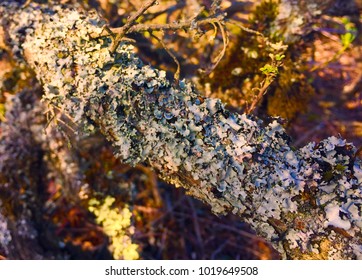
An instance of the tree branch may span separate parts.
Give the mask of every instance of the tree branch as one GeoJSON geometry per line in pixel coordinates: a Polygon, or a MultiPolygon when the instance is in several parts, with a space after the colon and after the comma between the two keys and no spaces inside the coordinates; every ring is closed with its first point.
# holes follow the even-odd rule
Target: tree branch
{"type": "MultiPolygon", "coordinates": [[[[168,30],[175,31],[180,30],[187,29],[191,27],[195,24],[198,26],[220,22],[224,17],[223,15],[218,15],[216,16],[212,16],[204,19],[196,20],[194,18],[190,19],[180,22],[164,24],[137,24],[133,26],[129,29],[127,33],[134,33],[148,31],[164,31],[168,30]]],[[[115,33],[118,33],[122,27],[118,28],[111,28],[110,30],[115,33]]]]}
{"type": "Polygon", "coordinates": [[[155,4],[157,0],[152,0],[143,4],[139,10],[130,17],[127,21],[119,30],[116,35],[110,48],[112,53],[116,50],[123,37],[131,27],[135,24],[136,20],[144,14],[151,6],[155,5],[155,4]]]}
{"type": "Polygon", "coordinates": [[[232,212],[239,215],[253,227],[258,234],[271,241],[284,258],[298,259],[313,258],[346,259],[361,258],[362,250],[361,228],[362,180],[362,162],[355,157],[356,148],[341,138],[331,137],[318,143],[311,143],[298,150],[293,149],[283,128],[275,120],[266,125],[252,116],[233,114],[226,110],[220,100],[204,98],[194,90],[191,84],[181,80],[178,86],[170,85],[163,72],[143,64],[136,55],[129,43],[121,42],[113,54],[110,50],[111,42],[105,38],[92,39],[88,34],[101,34],[104,26],[101,19],[95,14],[82,14],[75,10],[57,6],[52,8],[32,5],[23,9],[14,4],[0,5],[0,13],[10,47],[21,63],[26,62],[35,72],[44,89],[43,101],[49,106],[60,108],[74,123],[88,131],[99,129],[113,144],[117,157],[132,165],[142,162],[148,164],[158,172],[160,177],[210,205],[214,213],[220,215],[232,212]]]}

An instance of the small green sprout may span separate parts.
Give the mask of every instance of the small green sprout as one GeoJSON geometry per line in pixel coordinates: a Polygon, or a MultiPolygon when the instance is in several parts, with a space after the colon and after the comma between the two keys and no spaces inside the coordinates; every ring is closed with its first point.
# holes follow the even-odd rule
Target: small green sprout
{"type": "Polygon", "coordinates": [[[261,68],[260,69],[264,75],[268,76],[271,75],[277,75],[278,73],[278,69],[277,67],[270,64],[267,64],[265,65],[261,68]]]}
{"type": "Polygon", "coordinates": [[[341,41],[343,48],[348,48],[353,41],[354,41],[355,37],[355,35],[349,32],[346,33],[341,35],[341,41]]]}
{"type": "Polygon", "coordinates": [[[311,71],[314,71],[326,66],[330,63],[339,59],[344,53],[347,49],[351,47],[352,42],[356,39],[357,30],[354,23],[350,22],[349,18],[348,17],[344,17],[343,19],[342,17],[342,24],[344,25],[345,33],[340,35],[340,42],[342,47],[335,55],[325,62],[320,65],[316,66],[311,69],[311,71]]]}
{"type": "Polygon", "coordinates": [[[276,56],[275,54],[275,59],[276,61],[280,61],[284,59],[285,57],[285,55],[281,54],[277,54],[276,56]]]}

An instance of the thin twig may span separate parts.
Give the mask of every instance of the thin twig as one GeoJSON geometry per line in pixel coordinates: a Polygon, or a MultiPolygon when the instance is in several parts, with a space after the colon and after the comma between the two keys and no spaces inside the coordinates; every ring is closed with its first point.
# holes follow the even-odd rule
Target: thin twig
{"type": "Polygon", "coordinates": [[[321,64],[316,65],[309,70],[311,72],[318,71],[316,70],[324,69],[329,64],[338,60],[350,46],[349,45],[347,46],[343,46],[343,48],[338,51],[338,52],[334,54],[334,56],[330,58],[326,61],[321,63],[321,64]]]}
{"type": "Polygon", "coordinates": [[[25,8],[29,6],[31,4],[32,0],[28,0],[23,4],[23,8],[24,6],[25,8]]]}
{"type": "Polygon", "coordinates": [[[220,12],[220,6],[222,1],[220,0],[213,0],[211,6],[210,12],[213,14],[216,14],[220,12]]]}
{"type": "MultiPolygon", "coordinates": [[[[253,100],[252,104],[246,109],[246,113],[249,114],[253,112],[260,101],[267,91],[269,87],[273,82],[275,79],[274,75],[272,78],[268,77],[262,82],[262,87],[258,89],[258,93],[257,97],[253,100]]],[[[255,35],[261,37],[266,44],[270,46],[272,44],[267,37],[266,37],[261,33],[257,31],[244,26],[237,21],[229,19],[228,19],[224,22],[235,25],[244,31],[255,35]]]]}
{"type": "Polygon", "coordinates": [[[228,239],[226,240],[216,248],[211,255],[210,259],[213,260],[215,260],[217,255],[221,252],[223,251],[223,250],[226,246],[226,244],[227,246],[229,241],[228,239]]]}
{"type": "Polygon", "coordinates": [[[174,75],[174,83],[177,85],[180,77],[180,64],[178,60],[174,54],[171,51],[165,44],[162,39],[158,38],[157,36],[152,33],[151,32],[151,36],[155,38],[162,46],[166,51],[172,58],[176,64],[177,65],[177,69],[174,75]]]}
{"type": "MultiPolygon", "coordinates": [[[[194,23],[194,19],[188,19],[188,20],[181,22],[165,24],[138,24],[131,26],[125,34],[141,32],[148,31],[150,32],[155,31],[159,31],[163,30],[164,31],[168,30],[175,31],[188,28],[194,23]]],[[[198,26],[208,24],[215,23],[224,19],[224,15],[220,15],[216,16],[210,17],[200,20],[197,20],[196,23],[198,26]]],[[[121,32],[122,27],[118,28],[110,28],[110,29],[113,33],[117,33],[121,32]]]]}
{"type": "Polygon", "coordinates": [[[227,19],[226,18],[225,22],[231,24],[238,26],[239,28],[248,33],[254,34],[263,38],[264,39],[266,39],[265,36],[261,33],[257,31],[244,26],[245,25],[239,24],[241,23],[235,20],[227,19]]]}
{"type": "Polygon", "coordinates": [[[266,78],[266,79],[263,84],[263,85],[259,90],[259,92],[256,98],[255,97],[252,103],[248,109],[246,109],[246,113],[249,114],[251,114],[255,109],[257,105],[262,98],[265,94],[267,91],[267,90],[274,80],[275,79],[266,78]]]}
{"type": "Polygon", "coordinates": [[[202,237],[201,231],[200,229],[200,225],[197,213],[194,205],[193,202],[189,196],[187,199],[187,201],[191,208],[192,212],[192,219],[196,236],[197,241],[198,245],[199,246],[201,251],[201,255],[204,255],[204,243],[202,237]]]}
{"type": "Polygon", "coordinates": [[[181,1],[172,6],[166,8],[160,11],[158,11],[154,13],[149,13],[146,15],[145,16],[145,20],[149,21],[154,19],[159,16],[166,13],[167,14],[169,14],[179,9],[184,7],[185,5],[186,4],[181,1]]]}
{"type": "Polygon", "coordinates": [[[139,10],[130,17],[124,25],[120,28],[119,29],[113,41],[112,45],[110,49],[110,50],[113,54],[117,48],[123,37],[131,27],[135,24],[136,20],[146,12],[151,6],[155,5],[155,4],[157,0],[153,0],[146,2],[139,10]]]}
{"type": "Polygon", "coordinates": [[[224,27],[220,21],[215,22],[218,26],[221,32],[223,41],[223,48],[216,58],[215,59],[212,66],[207,70],[205,74],[207,75],[211,73],[217,66],[220,62],[223,57],[224,57],[229,40],[227,32],[226,32],[224,27]]]}

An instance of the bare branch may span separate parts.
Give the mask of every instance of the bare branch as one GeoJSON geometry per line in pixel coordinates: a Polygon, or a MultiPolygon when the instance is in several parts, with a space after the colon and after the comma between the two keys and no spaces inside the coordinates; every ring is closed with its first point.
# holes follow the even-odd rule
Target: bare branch
{"type": "Polygon", "coordinates": [[[151,32],[152,37],[154,37],[162,46],[166,51],[172,58],[176,64],[177,65],[177,69],[174,75],[174,84],[178,84],[180,76],[180,64],[177,58],[166,45],[163,41],[163,40],[159,38],[155,35],[152,33],[151,32]]]}
{"type": "Polygon", "coordinates": [[[113,54],[117,48],[123,37],[127,32],[135,23],[137,19],[141,16],[152,6],[158,1],[156,0],[151,0],[142,5],[141,8],[128,19],[124,26],[121,27],[116,34],[110,49],[113,54]]]}
{"type": "MultiPolygon", "coordinates": [[[[153,31],[164,31],[168,30],[175,31],[181,30],[189,28],[195,24],[198,26],[215,23],[222,20],[224,17],[223,15],[220,15],[216,16],[206,18],[195,21],[194,20],[196,19],[189,19],[185,21],[181,22],[165,24],[137,24],[133,26],[126,32],[127,34],[132,33],[148,31],[152,32],[153,31]]],[[[122,27],[120,28],[113,28],[109,29],[114,33],[118,33],[121,32],[122,27]]]]}

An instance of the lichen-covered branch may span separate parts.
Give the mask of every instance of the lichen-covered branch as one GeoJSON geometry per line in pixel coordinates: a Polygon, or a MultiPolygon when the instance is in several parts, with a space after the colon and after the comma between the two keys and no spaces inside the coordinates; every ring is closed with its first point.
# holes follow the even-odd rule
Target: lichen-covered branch
{"type": "Polygon", "coordinates": [[[100,130],[113,144],[116,155],[125,162],[134,165],[140,162],[148,164],[158,172],[160,177],[178,187],[183,187],[192,195],[210,205],[215,214],[236,213],[251,225],[259,234],[272,242],[284,258],[356,259],[362,257],[362,221],[361,217],[362,197],[362,162],[355,157],[356,147],[337,137],[331,137],[318,143],[310,143],[297,151],[289,145],[289,139],[281,125],[275,120],[268,124],[247,115],[231,114],[219,100],[205,98],[194,90],[190,83],[182,81],[176,86],[167,81],[165,73],[142,63],[129,43],[122,42],[113,54],[111,50],[112,40],[106,37],[95,38],[89,34],[102,34],[104,23],[95,13],[85,13],[67,7],[55,6],[51,8],[33,5],[22,9],[14,4],[6,4],[0,7],[0,13],[9,47],[21,63],[25,63],[34,70],[44,89],[43,101],[49,107],[65,115],[67,119],[86,132],[100,130]]]}

